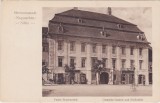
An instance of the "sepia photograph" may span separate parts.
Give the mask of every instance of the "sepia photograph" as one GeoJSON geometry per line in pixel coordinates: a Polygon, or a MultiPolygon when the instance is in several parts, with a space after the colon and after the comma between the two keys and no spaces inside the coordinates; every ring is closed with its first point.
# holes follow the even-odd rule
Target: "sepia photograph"
{"type": "Polygon", "coordinates": [[[105,97],[110,96],[115,96],[119,97],[124,96],[152,96],[152,86],[153,82],[152,77],[152,13],[152,7],[43,7],[42,10],[42,96],[45,97],[68,96],[96,96],[94,97],[103,96],[105,97]]]}

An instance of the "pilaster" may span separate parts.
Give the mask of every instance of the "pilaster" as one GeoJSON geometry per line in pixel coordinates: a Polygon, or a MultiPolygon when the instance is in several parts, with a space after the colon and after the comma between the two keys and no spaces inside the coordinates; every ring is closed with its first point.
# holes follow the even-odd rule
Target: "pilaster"
{"type": "Polygon", "coordinates": [[[91,84],[91,55],[90,57],[91,53],[91,44],[90,43],[86,43],[87,49],[87,58],[86,65],[87,63],[86,68],[86,77],[88,81],[87,84],[91,84]]]}

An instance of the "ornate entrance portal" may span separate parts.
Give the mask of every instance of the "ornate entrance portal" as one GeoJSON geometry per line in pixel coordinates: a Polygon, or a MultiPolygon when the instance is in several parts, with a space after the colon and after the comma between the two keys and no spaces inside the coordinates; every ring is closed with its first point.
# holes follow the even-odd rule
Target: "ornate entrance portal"
{"type": "Polygon", "coordinates": [[[106,72],[102,72],[100,75],[100,84],[108,84],[109,80],[109,74],[106,72]]]}

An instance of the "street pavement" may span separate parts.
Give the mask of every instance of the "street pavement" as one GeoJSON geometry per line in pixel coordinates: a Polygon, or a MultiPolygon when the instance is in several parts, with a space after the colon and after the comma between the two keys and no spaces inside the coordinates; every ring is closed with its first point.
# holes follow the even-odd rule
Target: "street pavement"
{"type": "Polygon", "coordinates": [[[151,85],[147,86],[137,86],[134,88],[130,85],[87,85],[75,84],[73,85],[53,85],[43,86],[42,93],[44,97],[48,97],[63,96],[152,96],[152,87],[151,85]]]}

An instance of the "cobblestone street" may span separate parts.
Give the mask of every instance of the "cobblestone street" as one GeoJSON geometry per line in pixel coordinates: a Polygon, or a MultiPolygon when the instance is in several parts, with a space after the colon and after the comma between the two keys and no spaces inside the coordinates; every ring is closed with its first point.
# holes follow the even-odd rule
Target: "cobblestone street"
{"type": "Polygon", "coordinates": [[[152,87],[151,85],[147,86],[138,86],[134,87],[137,89],[133,90],[134,89],[130,86],[132,85],[80,85],[74,84],[76,85],[57,85],[47,86],[43,86],[43,96],[49,97],[56,96],[151,96],[152,94],[152,87]]]}

